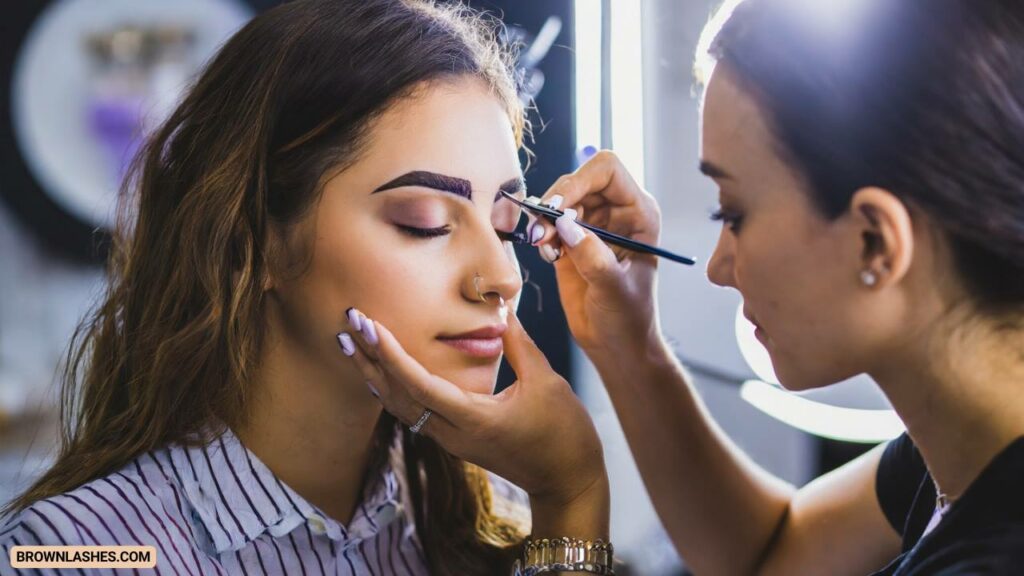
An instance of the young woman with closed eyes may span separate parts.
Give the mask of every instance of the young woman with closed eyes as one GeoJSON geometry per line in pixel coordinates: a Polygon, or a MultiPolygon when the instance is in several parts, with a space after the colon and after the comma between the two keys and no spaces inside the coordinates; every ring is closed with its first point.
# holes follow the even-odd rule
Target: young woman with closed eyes
{"type": "MultiPolygon", "coordinates": [[[[579,433],[579,454],[593,474],[587,490],[551,490],[541,482],[528,487],[533,513],[507,482],[454,457],[384,414],[359,371],[339,353],[337,334],[365,321],[352,308],[386,321],[427,367],[469,391],[492,392],[503,348],[536,353],[512,314],[523,282],[506,233],[515,225],[520,212],[498,192],[525,195],[518,155],[526,126],[509,63],[491,22],[463,7],[410,0],[297,0],[260,14],[225,44],[163,127],[150,140],[128,185],[134,193],[112,254],[109,290],[77,339],[64,391],[65,439],[54,465],[7,508],[10,515],[0,531],[5,558],[13,545],[154,545],[159,574],[315,574],[488,575],[508,573],[530,529],[537,537],[576,533],[606,537],[608,496],[594,427],[579,433]]],[[[565,381],[552,392],[574,411],[565,381]]]]}

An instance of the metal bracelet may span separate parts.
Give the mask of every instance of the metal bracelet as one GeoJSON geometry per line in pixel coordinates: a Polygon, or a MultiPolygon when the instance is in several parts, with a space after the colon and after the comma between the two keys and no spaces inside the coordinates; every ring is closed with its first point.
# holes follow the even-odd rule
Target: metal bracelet
{"type": "Polygon", "coordinates": [[[536,576],[542,574],[560,572],[577,572],[601,575],[604,576],[614,576],[614,570],[609,567],[595,565],[583,563],[571,564],[573,565],[563,564],[533,565],[523,569],[517,566],[514,576],[536,576]]]}
{"type": "Polygon", "coordinates": [[[517,560],[514,575],[531,576],[552,572],[581,572],[613,576],[613,545],[600,539],[594,541],[569,538],[526,540],[522,562],[517,560]]]}

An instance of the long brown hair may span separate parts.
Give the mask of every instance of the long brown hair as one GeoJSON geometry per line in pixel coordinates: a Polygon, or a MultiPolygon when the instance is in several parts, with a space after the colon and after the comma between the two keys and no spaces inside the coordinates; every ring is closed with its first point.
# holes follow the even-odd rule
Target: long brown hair
{"type": "MultiPolygon", "coordinates": [[[[69,491],[117,470],[139,455],[172,442],[189,444],[189,436],[243,423],[263,337],[264,280],[279,259],[267,239],[273,230],[286,229],[316,204],[326,174],[345,168],[357,158],[371,120],[421,84],[469,76],[484,80],[506,107],[520,146],[528,126],[517,92],[510,51],[499,43],[497,22],[458,4],[436,4],[427,0],[297,0],[260,14],[232,37],[208,65],[180,105],[139,154],[123,189],[119,223],[108,265],[109,284],[104,297],[76,331],[67,360],[61,397],[61,448],[55,463],[25,492],[10,502],[2,512],[20,511],[39,500],[69,491]]],[[[523,536],[515,526],[493,515],[486,473],[448,455],[428,438],[404,438],[405,462],[417,527],[432,574],[445,575],[492,574],[507,570],[523,536]]],[[[378,459],[397,434],[394,420],[384,415],[377,430],[378,459]]]]}

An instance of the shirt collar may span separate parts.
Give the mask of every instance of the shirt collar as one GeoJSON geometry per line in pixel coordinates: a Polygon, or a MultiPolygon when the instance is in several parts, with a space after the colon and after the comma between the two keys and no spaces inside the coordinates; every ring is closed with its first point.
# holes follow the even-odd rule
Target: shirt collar
{"type": "Polygon", "coordinates": [[[211,540],[208,544],[217,553],[238,550],[265,532],[279,538],[304,524],[314,534],[324,534],[346,547],[373,535],[396,519],[403,508],[401,504],[402,491],[394,466],[394,448],[390,461],[374,479],[348,526],[343,525],[310,503],[283,482],[225,426],[224,431],[207,444],[197,446],[173,445],[168,452],[186,499],[194,508],[193,518],[204,526],[211,540]]]}

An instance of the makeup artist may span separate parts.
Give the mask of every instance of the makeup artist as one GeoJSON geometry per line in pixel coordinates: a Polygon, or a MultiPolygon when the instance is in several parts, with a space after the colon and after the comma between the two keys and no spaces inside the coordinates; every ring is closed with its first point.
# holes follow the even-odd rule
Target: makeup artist
{"type": "MultiPolygon", "coordinates": [[[[660,332],[654,257],[611,248],[564,216],[537,244],[561,248],[556,266],[560,295],[572,333],[608,389],[653,502],[682,557],[696,574],[1020,574],[1024,562],[1024,5],[1014,0],[854,0],[826,10],[847,10],[841,24],[811,15],[821,4],[810,0],[748,0],[704,34],[714,66],[704,90],[701,168],[720,187],[722,233],[707,269],[711,282],[738,290],[783,384],[792,391],[814,389],[865,372],[874,378],[908,427],[908,433],[799,489],[774,478],[745,456],[714,423],[660,332]]],[[[357,359],[389,411],[465,459],[501,469],[515,482],[581,493],[604,481],[602,468],[573,469],[591,423],[563,418],[563,407],[546,401],[564,385],[511,317],[505,345],[518,370],[519,382],[496,398],[466,392],[423,370],[385,329],[379,346],[362,345],[357,359]]],[[[658,242],[660,209],[607,151],[553,185],[542,201],[577,210],[576,218],[641,241],[658,242]]]]}

